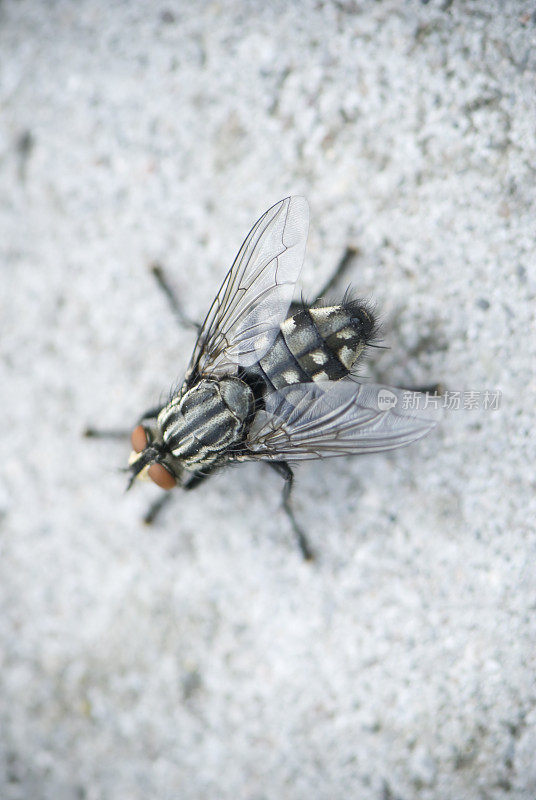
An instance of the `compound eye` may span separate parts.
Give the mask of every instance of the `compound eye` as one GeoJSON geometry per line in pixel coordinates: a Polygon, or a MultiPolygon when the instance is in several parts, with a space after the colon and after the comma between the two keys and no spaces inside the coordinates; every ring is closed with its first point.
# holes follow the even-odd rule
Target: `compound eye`
{"type": "Polygon", "coordinates": [[[148,444],[147,435],[142,425],[138,425],[133,431],[131,435],[131,444],[133,449],[136,453],[140,453],[146,448],[148,444]]]}
{"type": "Polygon", "coordinates": [[[170,490],[174,488],[176,484],[176,479],[162,464],[154,463],[149,467],[147,475],[153,480],[153,482],[161,488],[165,490],[170,490]]]}

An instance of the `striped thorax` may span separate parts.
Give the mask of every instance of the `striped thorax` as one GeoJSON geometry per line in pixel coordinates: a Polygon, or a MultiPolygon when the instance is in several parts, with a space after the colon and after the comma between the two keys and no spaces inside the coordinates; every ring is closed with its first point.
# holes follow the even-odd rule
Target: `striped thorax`
{"type": "Polygon", "coordinates": [[[246,383],[233,376],[219,380],[204,379],[183,394],[173,399],[160,413],[157,421],[164,445],[174,458],[180,459],[182,466],[189,471],[193,471],[216,464],[221,456],[242,439],[245,422],[251,413],[254,402],[253,393],[246,383]]]}

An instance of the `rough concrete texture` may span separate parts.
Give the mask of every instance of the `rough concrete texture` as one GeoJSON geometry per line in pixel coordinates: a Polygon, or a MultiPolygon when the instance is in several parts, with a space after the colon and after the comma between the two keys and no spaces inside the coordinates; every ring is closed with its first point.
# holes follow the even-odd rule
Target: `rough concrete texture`
{"type": "Polygon", "coordinates": [[[535,451],[534,416],[536,346],[534,245],[536,20],[531,3],[493,0],[410,2],[135,2],[6,0],[0,7],[0,263],[2,268],[0,563],[0,797],[4,800],[187,800],[201,798],[357,800],[532,800],[536,795],[535,451]],[[152,530],[139,521],[158,488],[143,485],[124,495],[127,442],[83,440],[85,425],[129,426],[182,376],[194,337],[177,326],[147,267],[162,262],[190,316],[203,316],[250,225],[268,206],[291,192],[310,200],[312,225],[301,287],[308,297],[325,281],[347,244],[360,248],[348,277],[357,292],[376,301],[388,350],[376,350],[365,374],[398,385],[442,380],[447,391],[477,392],[478,408],[451,410],[431,437],[398,453],[304,465],[298,469],[294,508],[319,555],[313,566],[301,561],[281,506],[280,479],[261,464],[229,469],[192,494],[180,493],[152,530]],[[484,409],[484,391],[501,392],[500,409],[484,409]]]}

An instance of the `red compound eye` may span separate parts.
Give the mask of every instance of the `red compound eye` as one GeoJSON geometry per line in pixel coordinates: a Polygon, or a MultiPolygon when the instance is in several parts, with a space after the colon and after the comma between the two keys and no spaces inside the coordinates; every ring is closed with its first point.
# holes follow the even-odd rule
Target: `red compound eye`
{"type": "Polygon", "coordinates": [[[174,488],[176,484],[176,479],[162,464],[156,463],[150,466],[148,470],[148,476],[161,488],[165,490],[170,490],[174,488]]]}
{"type": "Polygon", "coordinates": [[[146,447],[148,443],[147,439],[147,435],[142,425],[138,425],[133,431],[131,435],[131,442],[133,450],[138,453],[142,452],[146,447]]]}

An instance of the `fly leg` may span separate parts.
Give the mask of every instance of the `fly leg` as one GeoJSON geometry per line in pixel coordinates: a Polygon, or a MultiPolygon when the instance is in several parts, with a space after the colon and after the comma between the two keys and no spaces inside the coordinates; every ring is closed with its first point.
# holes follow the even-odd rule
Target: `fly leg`
{"type": "MultiPolygon", "coordinates": [[[[125,429],[99,429],[91,427],[87,427],[83,433],[84,437],[106,439],[115,439],[128,440],[132,432],[125,429]]],[[[168,502],[172,496],[167,492],[153,502],[142,520],[147,524],[151,524],[168,502]]],[[[153,419],[156,419],[162,408],[162,405],[157,407],[153,407],[142,414],[137,424],[153,419]]]]}
{"type": "MultiPolygon", "coordinates": [[[[158,263],[153,263],[150,269],[159,287],[165,295],[173,313],[181,326],[193,328],[198,332],[202,329],[200,324],[191,320],[185,315],[179,302],[173,290],[168,282],[163,269],[158,263]]],[[[94,428],[90,426],[84,430],[84,436],[94,438],[108,438],[115,439],[128,438],[130,435],[130,431],[115,429],[103,430],[94,428]]],[[[156,419],[163,406],[148,409],[138,420],[139,425],[145,420],[156,419]]]]}
{"type": "MultiPolygon", "coordinates": [[[[83,431],[83,436],[90,438],[124,439],[129,439],[132,430],[120,429],[100,429],[89,426],[83,431]]],[[[141,424],[142,422],[147,420],[156,419],[163,407],[164,406],[158,406],[147,410],[138,420],[137,424],[141,424]]]]}
{"type": "Polygon", "coordinates": [[[318,293],[316,298],[311,303],[303,302],[292,302],[288,313],[292,315],[305,308],[309,308],[322,302],[325,297],[334,287],[347,271],[352,261],[359,255],[359,251],[355,248],[347,246],[342,256],[333,273],[326,283],[318,293]]]}
{"type": "Polygon", "coordinates": [[[126,439],[131,434],[125,429],[97,429],[90,426],[84,430],[82,436],[90,438],[122,439],[126,439]]]}
{"type": "Polygon", "coordinates": [[[185,482],[182,486],[183,489],[188,491],[194,489],[203,482],[209,477],[213,470],[207,469],[206,471],[193,473],[189,480],[185,482]]]}
{"type": "Polygon", "coordinates": [[[147,420],[156,419],[161,411],[165,406],[161,405],[159,406],[153,407],[149,409],[140,416],[137,424],[142,424],[143,421],[147,420]]]}
{"type": "Polygon", "coordinates": [[[295,535],[301,552],[304,559],[310,561],[314,560],[314,553],[305,534],[296,521],[290,502],[290,497],[294,479],[293,471],[287,462],[282,461],[265,462],[280,475],[285,481],[283,488],[283,507],[288,517],[295,535]]]}
{"type": "MultiPolygon", "coordinates": [[[[173,496],[172,492],[168,491],[164,493],[153,502],[149,508],[143,519],[144,523],[148,525],[152,524],[162,511],[169,503],[173,496]]],[[[198,473],[193,473],[186,483],[183,484],[181,488],[185,490],[191,490],[195,488],[209,476],[210,472],[196,472],[198,473]]]]}
{"type": "Polygon", "coordinates": [[[151,272],[155,279],[159,287],[166,297],[174,316],[182,327],[193,328],[199,333],[201,329],[201,325],[187,317],[183,310],[181,305],[176,296],[165,275],[163,268],[157,263],[151,264],[151,272]]]}
{"type": "Polygon", "coordinates": [[[417,392],[439,396],[444,393],[444,388],[441,383],[432,384],[423,386],[411,387],[401,387],[404,391],[413,392],[417,392]]]}
{"type": "Polygon", "coordinates": [[[321,300],[330,292],[347,271],[351,263],[359,254],[359,250],[353,247],[347,246],[339,262],[331,276],[318,294],[315,303],[321,300]]]}
{"type": "Polygon", "coordinates": [[[143,522],[147,525],[151,525],[165,506],[167,506],[172,498],[171,492],[165,492],[151,504],[143,518],[143,522]]]}
{"type": "MultiPolygon", "coordinates": [[[[178,300],[165,275],[163,268],[157,263],[153,263],[150,269],[159,287],[165,295],[174,315],[179,322],[181,326],[193,328],[198,332],[201,330],[201,324],[189,319],[184,313],[178,300]]],[[[84,436],[94,438],[109,438],[113,439],[128,438],[130,435],[130,431],[115,429],[103,430],[105,429],[97,429],[90,426],[84,430],[84,436]]],[[[148,410],[139,418],[138,423],[139,424],[146,420],[155,419],[164,406],[159,406],[148,410]]]]}

